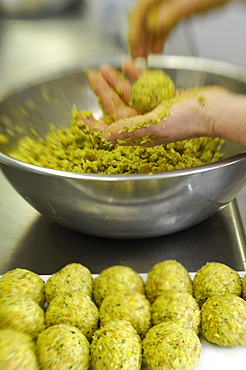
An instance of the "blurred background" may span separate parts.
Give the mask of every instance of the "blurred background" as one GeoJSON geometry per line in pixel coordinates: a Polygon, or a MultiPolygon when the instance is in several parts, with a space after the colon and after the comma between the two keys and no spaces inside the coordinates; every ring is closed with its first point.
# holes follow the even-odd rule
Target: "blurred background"
{"type": "MultiPolygon", "coordinates": [[[[77,62],[89,56],[101,56],[123,52],[127,52],[127,15],[135,0],[0,0],[0,78],[15,76],[21,71],[32,70],[39,68],[52,68],[72,62],[77,62]]],[[[246,28],[246,2],[236,1],[224,7],[201,16],[195,16],[187,21],[183,22],[173,31],[163,53],[174,55],[185,55],[198,56],[222,60],[246,67],[246,46],[245,42],[246,28]]]]}

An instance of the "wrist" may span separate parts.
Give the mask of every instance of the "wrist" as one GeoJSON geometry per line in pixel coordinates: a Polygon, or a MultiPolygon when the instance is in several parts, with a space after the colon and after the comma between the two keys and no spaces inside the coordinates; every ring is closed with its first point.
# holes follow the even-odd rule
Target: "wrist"
{"type": "Polygon", "coordinates": [[[203,92],[204,96],[204,103],[201,108],[201,120],[202,124],[201,127],[205,136],[216,136],[232,141],[246,145],[246,95],[235,94],[230,92],[223,88],[205,88],[203,92]]]}

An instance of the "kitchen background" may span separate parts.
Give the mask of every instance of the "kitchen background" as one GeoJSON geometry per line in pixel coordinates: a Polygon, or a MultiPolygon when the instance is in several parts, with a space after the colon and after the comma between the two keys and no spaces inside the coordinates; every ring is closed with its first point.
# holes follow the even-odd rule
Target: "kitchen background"
{"type": "MultiPolygon", "coordinates": [[[[133,0],[89,0],[85,1],[67,0],[32,1],[28,0],[0,0],[0,94],[8,90],[39,77],[43,73],[68,65],[81,63],[84,58],[97,57],[127,53],[126,33],[127,29],[127,11],[132,4],[133,0]],[[38,3],[42,4],[38,11],[36,7],[38,3]]],[[[173,31],[163,53],[173,55],[197,56],[216,59],[246,67],[246,1],[235,1],[227,6],[201,16],[196,16],[182,23],[173,31]]],[[[2,266],[6,265],[11,255],[8,251],[17,244],[17,238],[22,238],[27,229],[37,216],[37,212],[32,209],[10,186],[0,172],[0,241],[2,266]]],[[[244,227],[246,227],[246,189],[239,194],[237,200],[244,227]]]]}

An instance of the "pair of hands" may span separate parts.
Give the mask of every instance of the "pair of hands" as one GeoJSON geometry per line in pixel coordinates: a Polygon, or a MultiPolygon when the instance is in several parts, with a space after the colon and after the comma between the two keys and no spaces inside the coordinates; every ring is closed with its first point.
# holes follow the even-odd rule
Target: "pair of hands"
{"type": "Polygon", "coordinates": [[[220,6],[234,0],[135,0],[136,3],[130,16],[129,29],[129,33],[128,37],[130,53],[133,58],[138,57],[146,57],[152,53],[157,54],[162,52],[164,45],[169,33],[176,25],[180,21],[196,13],[204,12],[215,7],[220,6]]]}
{"type": "Polygon", "coordinates": [[[231,96],[229,92],[222,88],[216,88],[206,87],[187,94],[187,91],[177,91],[178,99],[161,103],[157,107],[147,114],[141,115],[131,106],[131,91],[132,85],[129,78],[135,81],[146,70],[139,69],[134,62],[130,61],[124,63],[122,67],[125,74],[108,65],[103,65],[97,70],[88,71],[88,79],[99,100],[102,107],[106,115],[111,121],[110,125],[104,121],[95,119],[92,115],[78,115],[76,118],[82,121],[94,131],[100,132],[103,138],[113,142],[117,140],[120,143],[126,145],[132,145],[153,146],[200,136],[214,136],[214,120],[207,120],[207,116],[206,112],[209,110],[210,104],[218,99],[224,101],[225,97],[231,96]],[[163,117],[167,105],[170,105],[170,109],[167,115],[163,117]]]}
{"type": "MultiPolygon", "coordinates": [[[[165,103],[161,104],[152,111],[144,115],[140,115],[131,105],[131,83],[121,74],[110,66],[101,66],[98,71],[91,71],[88,75],[89,80],[106,114],[110,118],[111,124],[109,125],[101,121],[97,121],[91,114],[84,117],[78,117],[94,131],[99,131],[104,138],[110,141],[121,140],[124,145],[135,145],[152,146],[202,136],[217,136],[246,145],[246,95],[233,94],[223,88],[213,88],[205,87],[191,97],[181,94],[180,99],[172,104],[168,115],[160,120],[159,117],[166,107],[165,103]]],[[[146,56],[152,53],[161,53],[168,34],[179,21],[195,13],[205,11],[211,8],[222,5],[232,0],[137,0],[136,5],[131,14],[129,25],[129,45],[132,58],[146,56]]],[[[144,71],[137,68],[133,62],[125,62],[122,69],[132,80],[136,80],[144,71]]]]}

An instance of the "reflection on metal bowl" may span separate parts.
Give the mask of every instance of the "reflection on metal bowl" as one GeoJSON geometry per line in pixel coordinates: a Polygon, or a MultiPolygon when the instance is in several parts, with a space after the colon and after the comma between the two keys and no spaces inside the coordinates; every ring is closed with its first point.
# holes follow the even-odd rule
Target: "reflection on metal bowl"
{"type": "MultiPolygon", "coordinates": [[[[246,153],[244,147],[228,142],[222,147],[226,158],[213,163],[188,169],[157,173],[152,176],[146,174],[126,175],[107,175],[74,173],[43,168],[27,164],[13,159],[1,151],[0,160],[2,171],[14,187],[33,207],[52,220],[68,228],[90,235],[113,238],[141,238],[158,236],[172,233],[187,228],[200,222],[209,217],[232,200],[245,185],[246,175],[246,153]]],[[[14,146],[22,135],[30,135],[30,129],[35,129],[40,137],[47,133],[51,122],[58,127],[67,125],[71,112],[71,107],[75,104],[78,109],[92,110],[95,115],[101,114],[97,100],[89,85],[83,68],[74,66],[54,75],[49,76],[20,89],[3,98],[0,104],[0,133],[9,135],[10,145],[14,146]],[[17,121],[22,133],[15,130],[17,121]],[[19,114],[24,106],[25,114],[19,114]]],[[[239,93],[246,93],[246,72],[238,67],[215,61],[185,57],[158,56],[150,59],[150,67],[164,69],[173,79],[177,87],[182,88],[200,85],[219,84],[239,93]]],[[[123,57],[87,60],[84,66],[92,68],[106,61],[119,68],[123,57]]]]}

